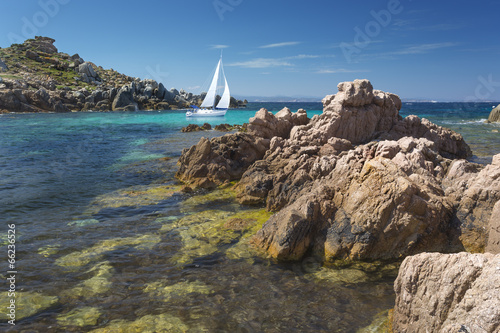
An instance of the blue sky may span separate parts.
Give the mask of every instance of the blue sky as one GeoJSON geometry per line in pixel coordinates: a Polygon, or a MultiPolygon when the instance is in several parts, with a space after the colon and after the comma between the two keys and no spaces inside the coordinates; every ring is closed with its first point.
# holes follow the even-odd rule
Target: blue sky
{"type": "Polygon", "coordinates": [[[59,50],[70,54],[77,53],[84,59],[131,76],[155,78],[169,88],[173,87],[198,93],[207,85],[222,48],[226,74],[233,96],[272,96],[321,97],[334,93],[339,82],[362,78],[370,79],[375,88],[395,93],[406,99],[416,98],[444,101],[481,100],[500,100],[500,30],[498,26],[500,0],[468,1],[387,0],[381,1],[345,1],[241,0],[125,1],[34,0],[12,1],[3,0],[0,15],[0,48],[36,35],[53,37],[59,50]]]}

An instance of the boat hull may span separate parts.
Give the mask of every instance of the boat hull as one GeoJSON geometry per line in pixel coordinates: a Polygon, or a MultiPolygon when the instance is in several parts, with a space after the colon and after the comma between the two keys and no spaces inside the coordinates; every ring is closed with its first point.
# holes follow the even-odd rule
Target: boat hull
{"type": "Polygon", "coordinates": [[[228,109],[218,110],[205,110],[201,109],[194,112],[190,111],[186,112],[186,117],[214,117],[223,116],[226,114],[227,110],[228,109]]]}

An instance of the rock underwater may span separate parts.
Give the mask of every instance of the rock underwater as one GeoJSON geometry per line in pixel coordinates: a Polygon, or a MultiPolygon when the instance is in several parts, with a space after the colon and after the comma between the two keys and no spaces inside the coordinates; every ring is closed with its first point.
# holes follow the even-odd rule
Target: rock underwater
{"type": "Polygon", "coordinates": [[[500,198],[500,156],[495,157],[493,164],[486,167],[463,160],[471,156],[471,150],[459,134],[415,116],[402,117],[398,114],[402,104],[398,96],[374,89],[368,79],[338,84],[339,93],[323,98],[324,109],[322,114],[309,119],[304,109],[293,113],[286,108],[274,115],[262,108],[249,122],[246,133],[236,133],[209,140],[202,138],[198,144],[183,151],[177,176],[182,181],[198,187],[213,187],[239,179],[235,187],[238,201],[243,204],[265,204],[268,211],[276,212],[253,238],[253,244],[265,250],[273,257],[285,260],[299,260],[309,251],[328,260],[343,259],[357,260],[394,259],[426,251],[455,252],[474,247],[481,251],[486,245],[487,234],[484,230],[494,205],[500,198]]]}

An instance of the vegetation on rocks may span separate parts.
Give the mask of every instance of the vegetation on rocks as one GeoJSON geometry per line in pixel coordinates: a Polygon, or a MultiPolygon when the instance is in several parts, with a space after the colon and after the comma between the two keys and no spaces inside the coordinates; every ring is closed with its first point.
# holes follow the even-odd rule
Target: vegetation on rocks
{"type": "MultiPolygon", "coordinates": [[[[63,52],[59,52],[53,44],[55,40],[51,38],[38,36],[33,39],[26,40],[23,44],[14,44],[6,48],[0,48],[0,112],[50,112],[126,110],[130,111],[141,110],[164,110],[186,108],[192,105],[200,105],[205,94],[197,95],[181,90],[173,89],[167,90],[162,83],[149,79],[134,78],[118,72],[113,69],[106,69],[91,62],[83,60],[78,54],[70,55],[63,52]]],[[[245,106],[245,102],[231,98],[231,107],[245,106]]]]}

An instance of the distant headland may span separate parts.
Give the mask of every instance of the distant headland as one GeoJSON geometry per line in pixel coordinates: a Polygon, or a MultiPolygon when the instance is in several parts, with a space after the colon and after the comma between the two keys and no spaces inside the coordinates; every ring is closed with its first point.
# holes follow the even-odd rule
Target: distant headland
{"type": "MultiPolygon", "coordinates": [[[[0,48],[0,113],[13,112],[47,112],[96,111],[173,110],[187,108],[191,105],[200,105],[205,93],[198,95],[174,88],[167,90],[163,84],[151,79],[134,78],[118,72],[112,69],[106,69],[91,62],[85,61],[77,54],[71,55],[61,52],[53,45],[55,40],[51,38],[37,36],[33,39],[28,39],[22,44],[13,44],[7,48],[0,48]]],[[[232,98],[230,107],[243,107],[248,102],[232,98]]]]}

